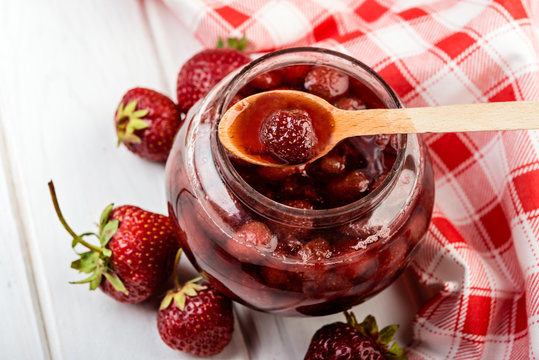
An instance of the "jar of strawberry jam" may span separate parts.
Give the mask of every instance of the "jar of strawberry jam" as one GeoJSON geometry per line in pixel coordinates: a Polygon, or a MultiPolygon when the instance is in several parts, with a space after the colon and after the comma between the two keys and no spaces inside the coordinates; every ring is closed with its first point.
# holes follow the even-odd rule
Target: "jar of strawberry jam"
{"type": "MultiPolygon", "coordinates": [[[[218,140],[217,126],[223,113],[238,99],[266,90],[289,89],[310,92],[344,109],[383,108],[400,108],[402,104],[391,88],[372,70],[354,58],[332,51],[314,48],[294,48],[278,51],[261,57],[227,77],[191,109],[177,137],[167,163],[166,172],[169,213],[176,226],[182,247],[193,265],[218,289],[235,300],[258,310],[287,315],[323,315],[338,312],[360,303],[387,287],[409,263],[427,229],[432,213],[434,192],[433,175],[426,148],[418,135],[381,135],[350,138],[338,144],[329,154],[307,165],[271,168],[248,164],[228,153],[218,140]]],[[[261,136],[255,132],[251,136],[261,136]]]]}

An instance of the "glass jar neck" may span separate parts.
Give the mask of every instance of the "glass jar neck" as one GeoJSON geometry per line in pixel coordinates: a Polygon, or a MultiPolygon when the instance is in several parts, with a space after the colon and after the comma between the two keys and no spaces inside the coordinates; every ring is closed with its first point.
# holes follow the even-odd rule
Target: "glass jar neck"
{"type": "Polygon", "coordinates": [[[403,107],[398,97],[388,85],[371,69],[364,64],[351,57],[330,50],[306,47],[286,49],[266,55],[255,60],[236,73],[231,75],[225,79],[225,85],[215,94],[217,98],[211,136],[211,144],[213,156],[220,175],[231,192],[246,206],[259,215],[270,220],[291,225],[301,226],[307,223],[312,224],[317,228],[322,228],[347,223],[377,206],[387,195],[391,191],[402,168],[406,147],[407,135],[399,135],[397,155],[394,165],[385,180],[374,190],[363,198],[349,204],[339,207],[320,210],[306,210],[287,206],[273,200],[261,194],[246,182],[238,173],[229,159],[226,151],[219,141],[217,132],[219,120],[224,113],[235,94],[252,79],[261,74],[281,67],[306,64],[313,65],[321,65],[333,67],[357,79],[374,93],[386,108],[399,108],[403,107]]]}

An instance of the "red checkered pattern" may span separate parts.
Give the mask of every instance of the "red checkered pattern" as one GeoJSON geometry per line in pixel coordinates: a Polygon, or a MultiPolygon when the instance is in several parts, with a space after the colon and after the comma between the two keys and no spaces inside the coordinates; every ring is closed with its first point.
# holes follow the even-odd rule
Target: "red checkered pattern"
{"type": "MultiPolygon", "coordinates": [[[[410,359],[514,359],[539,358],[539,132],[506,132],[502,133],[465,133],[427,136],[426,141],[430,148],[436,177],[436,207],[427,238],[412,267],[425,285],[442,288],[417,314],[414,325],[414,343],[407,349],[410,359]]],[[[263,52],[289,46],[314,45],[328,47],[353,55],[378,71],[399,94],[407,107],[462,103],[539,99],[539,53],[530,18],[534,0],[523,2],[516,0],[289,0],[222,0],[166,0],[184,24],[208,47],[213,47],[217,37],[249,35],[252,51],[263,52]]]]}

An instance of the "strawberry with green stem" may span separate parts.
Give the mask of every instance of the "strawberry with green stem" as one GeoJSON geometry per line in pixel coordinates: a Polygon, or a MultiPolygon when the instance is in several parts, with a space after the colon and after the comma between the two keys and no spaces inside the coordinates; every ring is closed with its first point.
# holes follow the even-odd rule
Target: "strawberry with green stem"
{"type": "Polygon", "coordinates": [[[181,115],[175,103],[168,97],[151,89],[141,88],[135,88],[128,91],[123,97],[115,114],[115,124],[118,141],[118,146],[122,143],[132,152],[146,159],[159,162],[165,162],[172,147],[174,138],[182,122],[181,115]]]}
{"type": "Polygon", "coordinates": [[[104,292],[120,302],[137,303],[145,300],[160,290],[172,271],[173,257],[179,246],[175,233],[168,217],[146,211],[135,206],[127,205],[116,207],[111,204],[107,206],[101,215],[97,233],[87,232],[79,235],[72,230],[65,220],[61,212],[52,180],[48,185],[55,210],[62,225],[72,237],[72,248],[82,245],[87,251],[77,254],[81,257],[71,263],[71,267],[82,273],[89,274],[87,278],[73,283],[89,283],[90,290],[94,290],[99,287],[104,292]],[[99,244],[95,245],[87,241],[87,237],[93,237],[97,239],[99,244]]]}
{"type": "Polygon", "coordinates": [[[362,323],[358,323],[355,316],[352,312],[343,312],[348,323],[338,322],[323,326],[315,333],[312,339],[304,360],[375,360],[379,359],[402,360],[407,359],[403,351],[393,339],[399,325],[393,325],[387,326],[379,331],[375,318],[369,314],[362,323]]]}
{"type": "Polygon", "coordinates": [[[175,284],[174,290],[168,291],[162,302],[158,313],[157,322],[158,331],[163,341],[172,348],[181,351],[200,356],[210,356],[221,352],[230,342],[232,337],[234,324],[232,304],[231,300],[213,289],[210,284],[203,282],[200,277],[187,282],[183,286],[179,283],[176,272],[181,252],[181,248],[176,255],[173,275],[175,284]]]}
{"type": "Polygon", "coordinates": [[[224,43],[222,39],[218,40],[218,45],[216,49],[206,49],[197,53],[185,62],[179,72],[177,82],[177,95],[178,107],[182,112],[187,113],[194,104],[203,97],[221,80],[232,71],[250,62],[250,58],[241,52],[244,48],[247,42],[245,36],[241,39],[228,39],[228,48],[224,48],[224,43]]]}

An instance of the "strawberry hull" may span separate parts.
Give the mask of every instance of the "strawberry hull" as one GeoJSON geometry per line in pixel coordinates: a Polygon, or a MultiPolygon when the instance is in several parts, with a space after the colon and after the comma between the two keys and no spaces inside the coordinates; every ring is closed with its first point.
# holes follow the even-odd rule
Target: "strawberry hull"
{"type": "MultiPolygon", "coordinates": [[[[275,171],[239,162],[227,154],[218,141],[215,130],[222,110],[237,92],[257,91],[243,86],[262,73],[272,71],[287,74],[282,67],[289,65],[326,64],[350,79],[346,92],[341,94],[343,86],[339,85],[338,96],[359,97],[366,107],[401,107],[400,101],[382,81],[363,65],[342,55],[326,51],[305,48],[278,52],[255,61],[242,71],[226,78],[192,109],[178,135],[167,164],[166,175],[170,217],[176,224],[181,244],[191,262],[215,287],[235,300],[258,310],[286,315],[315,316],[340,312],[367,299],[390,285],[409,263],[429,225],[433,205],[434,187],[432,171],[424,144],[418,136],[378,137],[353,138],[344,142],[325,159],[295,170],[275,171]],[[359,87],[362,93],[352,92],[359,87]],[[362,81],[360,88],[354,81],[362,81]]],[[[314,67],[294,68],[309,73],[314,67]]]]}

